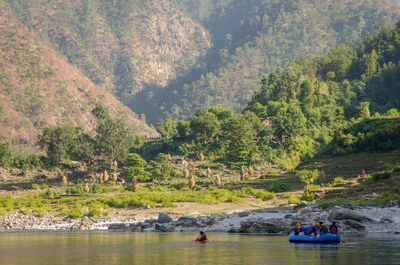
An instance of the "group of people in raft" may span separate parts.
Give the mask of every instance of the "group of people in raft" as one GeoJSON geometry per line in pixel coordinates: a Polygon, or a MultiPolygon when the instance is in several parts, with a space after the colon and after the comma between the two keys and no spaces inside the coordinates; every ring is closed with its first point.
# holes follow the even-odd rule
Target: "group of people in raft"
{"type": "Polygon", "coordinates": [[[325,223],[319,222],[319,224],[315,224],[311,227],[308,227],[308,229],[303,229],[300,223],[297,223],[293,230],[294,234],[297,235],[315,235],[327,233],[336,234],[338,233],[338,229],[336,225],[336,221],[332,221],[332,223],[329,227],[327,223],[325,223]]]}
{"type": "MultiPolygon", "coordinates": [[[[315,235],[327,233],[336,234],[338,233],[338,229],[336,225],[336,221],[332,221],[332,223],[329,227],[327,223],[325,223],[319,222],[319,224],[315,224],[311,227],[305,231],[304,230],[300,223],[297,223],[295,228],[293,230],[294,234],[297,235],[315,235]]],[[[208,239],[206,233],[202,231],[200,231],[199,237],[194,241],[198,241],[203,242],[208,241],[208,239]]]]}

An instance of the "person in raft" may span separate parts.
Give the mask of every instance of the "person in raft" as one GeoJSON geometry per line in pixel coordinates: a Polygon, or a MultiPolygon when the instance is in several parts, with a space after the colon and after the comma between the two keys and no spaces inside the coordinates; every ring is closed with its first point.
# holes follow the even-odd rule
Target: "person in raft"
{"type": "Polygon", "coordinates": [[[327,223],[324,223],[321,230],[323,234],[324,233],[329,233],[329,227],[327,223]]]}
{"type": "Polygon", "coordinates": [[[302,228],[299,222],[298,224],[297,222],[296,227],[294,227],[293,231],[295,235],[299,235],[302,231],[302,228]]]}
{"type": "Polygon", "coordinates": [[[207,237],[206,233],[202,231],[200,231],[200,236],[195,240],[198,241],[204,241],[208,240],[207,237]]]}
{"type": "Polygon", "coordinates": [[[336,225],[336,221],[332,221],[332,223],[330,227],[329,228],[330,233],[335,234],[336,234],[338,233],[338,229],[336,225]]]}

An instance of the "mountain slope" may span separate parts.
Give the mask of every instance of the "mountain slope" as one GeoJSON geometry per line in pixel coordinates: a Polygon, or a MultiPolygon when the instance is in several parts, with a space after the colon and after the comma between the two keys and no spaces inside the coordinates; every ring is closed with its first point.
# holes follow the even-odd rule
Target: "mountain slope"
{"type": "Polygon", "coordinates": [[[168,81],[189,70],[199,56],[203,55],[210,45],[208,32],[202,27],[187,17],[168,0],[152,0],[148,1],[134,0],[129,1],[89,0],[39,0],[35,1],[13,0],[4,0],[18,17],[18,18],[42,39],[50,42],[52,46],[66,56],[70,62],[78,66],[95,84],[107,87],[122,99],[126,99],[130,93],[135,93],[139,91],[145,86],[165,86],[168,81]]]}
{"type": "Polygon", "coordinates": [[[193,16],[203,20],[204,25],[211,33],[213,37],[213,49],[209,51],[201,70],[174,81],[165,88],[158,88],[150,87],[134,97],[130,104],[136,111],[146,113],[148,117],[155,118],[149,122],[156,122],[157,118],[169,113],[172,117],[189,118],[197,108],[208,108],[215,105],[231,108],[237,111],[241,111],[253,93],[259,86],[262,75],[270,72],[276,67],[284,67],[287,62],[297,59],[326,52],[327,48],[341,43],[352,42],[360,39],[362,32],[376,33],[375,24],[393,24],[399,13],[399,9],[387,1],[369,0],[349,0],[333,1],[321,0],[279,1],[261,0],[241,1],[237,0],[227,1],[206,1],[201,5],[192,0],[182,0],[178,3],[188,8],[201,7],[204,13],[201,17],[192,9],[188,10],[193,16]],[[222,6],[215,9],[205,4],[222,6]]]}
{"type": "Polygon", "coordinates": [[[5,15],[0,2],[0,131],[0,135],[13,142],[13,146],[23,149],[25,147],[32,148],[35,142],[37,131],[50,125],[63,124],[72,124],[79,125],[90,131],[94,126],[95,121],[91,111],[97,103],[101,103],[109,107],[112,114],[122,113],[133,123],[138,133],[153,135],[157,134],[143,122],[138,119],[137,115],[119,101],[102,87],[96,86],[77,69],[58,56],[55,51],[38,41],[26,28],[5,15]]]}

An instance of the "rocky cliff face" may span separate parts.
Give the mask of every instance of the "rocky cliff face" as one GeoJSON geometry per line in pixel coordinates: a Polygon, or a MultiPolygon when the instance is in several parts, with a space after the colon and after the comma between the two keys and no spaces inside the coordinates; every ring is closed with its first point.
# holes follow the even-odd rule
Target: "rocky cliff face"
{"type": "Polygon", "coordinates": [[[65,59],[60,58],[55,51],[36,39],[34,34],[30,33],[27,28],[6,15],[0,4],[0,135],[13,142],[13,146],[33,148],[38,131],[50,125],[71,124],[82,126],[89,132],[95,125],[95,121],[91,111],[97,102],[107,106],[112,114],[123,113],[134,125],[138,133],[156,135],[155,131],[148,127],[143,121],[139,120],[138,116],[120,102],[103,87],[95,85],[75,67],[70,65],[65,59]]]}

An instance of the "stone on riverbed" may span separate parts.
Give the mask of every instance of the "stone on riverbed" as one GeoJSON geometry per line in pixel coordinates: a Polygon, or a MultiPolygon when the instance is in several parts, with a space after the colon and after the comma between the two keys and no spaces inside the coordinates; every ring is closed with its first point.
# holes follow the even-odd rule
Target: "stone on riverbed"
{"type": "Polygon", "coordinates": [[[155,231],[160,232],[175,232],[175,227],[173,225],[164,223],[162,224],[156,223],[155,226],[155,231]]]}
{"type": "Polygon", "coordinates": [[[349,220],[344,220],[343,223],[348,226],[354,229],[358,230],[362,231],[360,230],[364,230],[367,228],[364,225],[356,221],[348,219],[349,220]]]}
{"type": "Polygon", "coordinates": [[[160,223],[169,223],[173,221],[173,220],[168,214],[164,213],[160,213],[158,214],[158,218],[157,222],[160,223]]]}
{"type": "Polygon", "coordinates": [[[108,231],[117,232],[124,232],[128,230],[128,224],[124,223],[111,223],[113,224],[109,224],[108,229],[108,231]]]}
{"type": "Polygon", "coordinates": [[[249,219],[241,222],[240,225],[241,225],[239,230],[240,232],[251,233],[278,233],[290,230],[284,219],[280,218],[274,218],[265,220],[260,218],[256,219],[249,219]]]}
{"type": "Polygon", "coordinates": [[[328,219],[331,220],[352,220],[360,223],[363,222],[372,222],[374,221],[370,218],[366,216],[361,215],[348,210],[343,210],[345,209],[342,210],[334,211],[329,215],[328,219]]]}
{"type": "Polygon", "coordinates": [[[177,225],[179,225],[183,227],[190,227],[197,226],[198,224],[196,218],[188,216],[181,216],[177,221],[177,225]]]}

